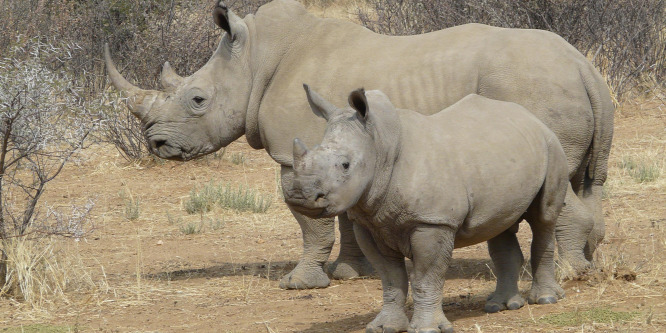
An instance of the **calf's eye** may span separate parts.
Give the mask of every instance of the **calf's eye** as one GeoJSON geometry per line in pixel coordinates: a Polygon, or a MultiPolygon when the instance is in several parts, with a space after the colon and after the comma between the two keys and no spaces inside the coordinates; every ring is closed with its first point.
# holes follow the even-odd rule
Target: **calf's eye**
{"type": "Polygon", "coordinates": [[[205,102],[205,98],[197,96],[193,98],[193,101],[197,104],[201,104],[204,100],[205,102]]]}
{"type": "Polygon", "coordinates": [[[348,162],[344,162],[342,165],[345,170],[347,170],[349,168],[349,164],[348,162]]]}

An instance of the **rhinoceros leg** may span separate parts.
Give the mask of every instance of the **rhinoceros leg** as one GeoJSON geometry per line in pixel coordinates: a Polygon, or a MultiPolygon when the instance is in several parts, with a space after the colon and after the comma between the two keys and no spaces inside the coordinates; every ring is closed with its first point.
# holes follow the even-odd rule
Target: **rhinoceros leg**
{"type": "Polygon", "coordinates": [[[323,266],[326,262],[330,254],[335,239],[333,218],[323,219],[312,219],[296,212],[292,211],[302,230],[303,244],[303,252],[298,264],[295,268],[281,279],[280,284],[280,288],[287,289],[303,289],[322,288],[326,287],[330,284],[330,280],[324,271],[323,266]]]}
{"type": "Polygon", "coordinates": [[[422,225],[416,228],[410,237],[410,242],[414,267],[413,271],[412,290],[414,305],[414,312],[410,325],[409,332],[420,333],[426,333],[453,332],[453,327],[444,314],[442,308],[442,297],[445,274],[451,259],[454,244],[455,232],[450,228],[443,226],[422,225]]]}
{"type": "MultiPolygon", "coordinates": [[[[330,280],[324,271],[323,266],[328,259],[335,240],[334,225],[334,218],[320,219],[313,219],[305,216],[293,210],[290,210],[298,222],[302,232],[303,242],[303,253],[296,267],[289,273],[282,278],[280,282],[280,288],[287,289],[300,289],[323,288],[330,284],[330,280]]],[[[293,180],[293,169],[283,166],[281,169],[281,178],[283,190],[290,188],[293,180]]]]}
{"type": "Polygon", "coordinates": [[[558,245],[558,250],[560,258],[564,263],[568,263],[577,273],[581,273],[588,269],[591,265],[589,260],[585,258],[584,251],[589,236],[595,225],[593,215],[589,208],[580,199],[574,192],[569,183],[565,199],[565,204],[557,221],[556,228],[556,237],[558,245]]]}
{"type": "Polygon", "coordinates": [[[496,290],[489,296],[484,308],[486,312],[492,313],[504,310],[515,310],[520,308],[525,305],[525,300],[520,295],[518,287],[518,282],[520,270],[524,261],[523,255],[516,237],[516,233],[518,229],[518,222],[514,226],[488,241],[488,250],[494,265],[494,272],[497,277],[496,290]]]}
{"type": "Polygon", "coordinates": [[[594,225],[587,239],[587,242],[584,251],[585,258],[589,261],[593,261],[593,255],[597,247],[603,239],[605,234],[605,226],[602,209],[602,195],[603,185],[587,185],[587,183],[582,192],[578,196],[592,214],[594,225]]]}
{"type": "Polygon", "coordinates": [[[372,266],[366,258],[360,248],[354,233],[354,228],[353,224],[346,214],[338,215],[339,229],[341,235],[340,242],[340,252],[338,257],[334,262],[329,265],[329,274],[335,279],[349,279],[361,276],[369,276],[374,274],[372,266]]]}
{"type": "Polygon", "coordinates": [[[389,256],[382,253],[368,230],[358,224],[354,224],[353,228],[358,244],[364,253],[377,270],[382,280],[383,298],[383,305],[381,311],[372,322],[366,326],[366,333],[401,332],[407,331],[409,321],[405,313],[404,307],[406,299],[408,286],[408,278],[403,254],[395,253],[389,256]]]}

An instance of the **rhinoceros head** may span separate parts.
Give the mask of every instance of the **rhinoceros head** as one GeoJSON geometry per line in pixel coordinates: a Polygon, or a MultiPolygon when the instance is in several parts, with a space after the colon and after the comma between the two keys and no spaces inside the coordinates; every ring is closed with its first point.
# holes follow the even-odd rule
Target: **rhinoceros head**
{"type": "Polygon", "coordinates": [[[244,133],[245,117],[252,84],[250,68],[248,64],[249,34],[247,25],[220,1],[213,11],[214,21],[226,32],[211,59],[200,69],[189,77],[180,77],[173,71],[168,62],[164,65],[161,76],[162,91],[140,89],[130,83],[119,73],[110,57],[108,46],[105,44],[105,60],[110,79],[114,86],[128,96],[128,106],[134,115],[141,120],[143,131],[153,153],[163,158],[178,160],[186,160],[216,151],[232,142],[244,133]]]}
{"type": "Polygon", "coordinates": [[[307,148],[298,138],[294,139],[293,153],[295,174],[291,189],[285,190],[285,201],[299,212],[312,217],[328,217],[338,215],[356,203],[371,183],[375,170],[376,154],[372,136],[367,127],[367,116],[368,106],[364,90],[360,89],[351,93],[349,97],[350,108],[338,108],[304,85],[311,108],[315,114],[327,120],[327,127],[321,144],[311,149],[307,148]]]}

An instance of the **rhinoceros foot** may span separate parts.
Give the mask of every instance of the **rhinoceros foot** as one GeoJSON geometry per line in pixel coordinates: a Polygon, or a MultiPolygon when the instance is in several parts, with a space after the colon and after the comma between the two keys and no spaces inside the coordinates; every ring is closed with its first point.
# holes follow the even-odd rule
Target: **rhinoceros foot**
{"type": "Polygon", "coordinates": [[[344,280],[367,276],[377,276],[372,266],[364,256],[360,257],[342,257],[342,256],[329,265],[328,270],[329,275],[334,279],[344,280]]]}
{"type": "Polygon", "coordinates": [[[484,308],[484,311],[488,313],[493,313],[498,312],[504,310],[516,310],[524,306],[525,300],[517,293],[514,294],[504,293],[501,294],[496,292],[489,296],[484,308]]]}
{"type": "Polygon", "coordinates": [[[366,333],[393,333],[404,332],[408,329],[409,321],[407,317],[402,309],[391,309],[383,308],[381,312],[377,315],[375,319],[366,326],[366,333]]]}
{"type": "Polygon", "coordinates": [[[563,290],[557,283],[553,282],[551,283],[535,286],[533,282],[533,285],[528,296],[528,300],[529,304],[552,304],[557,303],[557,300],[563,298],[565,294],[564,290],[563,290]]]}
{"type": "Polygon", "coordinates": [[[325,288],[330,284],[330,280],[320,265],[308,265],[302,262],[301,262],[289,273],[282,278],[280,282],[280,288],[285,289],[304,289],[325,288]]]}
{"type": "Polygon", "coordinates": [[[408,330],[409,333],[453,333],[454,331],[452,325],[445,316],[440,307],[434,311],[436,313],[423,313],[418,316],[416,309],[408,330]]]}

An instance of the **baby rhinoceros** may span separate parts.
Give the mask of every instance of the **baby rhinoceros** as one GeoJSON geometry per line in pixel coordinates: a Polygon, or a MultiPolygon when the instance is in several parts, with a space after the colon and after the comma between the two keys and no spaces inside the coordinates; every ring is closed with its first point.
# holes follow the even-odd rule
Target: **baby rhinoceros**
{"type": "Polygon", "coordinates": [[[383,289],[383,308],[367,328],[367,332],[453,332],[452,326],[443,313],[442,300],[444,276],[451,259],[453,249],[487,241],[498,279],[495,292],[488,298],[485,308],[488,312],[521,308],[525,303],[518,290],[518,277],[523,258],[515,233],[522,218],[530,224],[533,235],[531,254],[533,280],[528,302],[543,304],[555,303],[565,293],[556,281],[554,271],[554,226],[563,204],[567,185],[567,167],[564,152],[555,135],[532,114],[517,104],[493,100],[477,95],[470,95],[437,114],[425,116],[413,111],[396,109],[383,92],[356,90],[349,97],[350,108],[337,108],[305,86],[312,111],[328,121],[323,142],[310,150],[298,139],[294,140],[295,176],[292,187],[286,191],[285,200],[297,210],[312,217],[332,217],[346,211],[354,223],[354,232],[362,250],[381,277],[383,289]],[[412,287],[414,310],[411,323],[404,312],[408,284],[405,256],[413,261],[412,287]]]}

